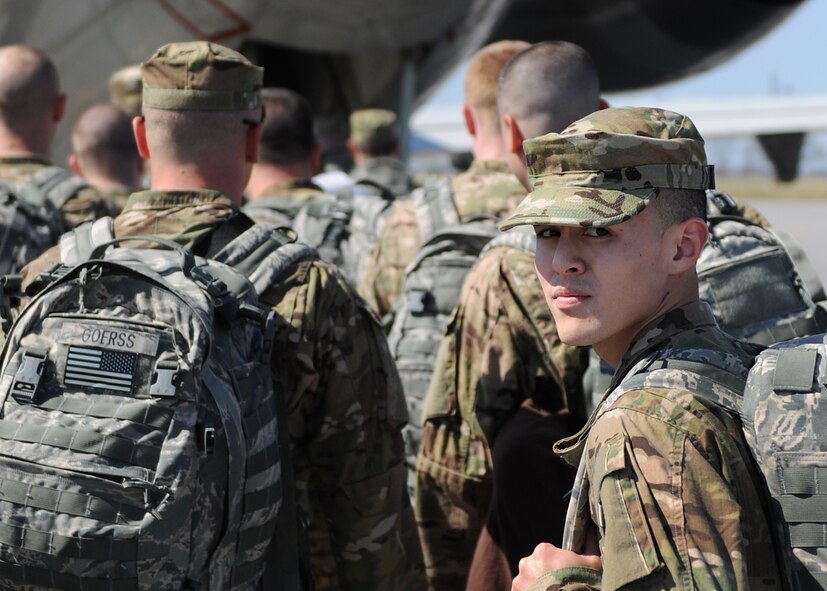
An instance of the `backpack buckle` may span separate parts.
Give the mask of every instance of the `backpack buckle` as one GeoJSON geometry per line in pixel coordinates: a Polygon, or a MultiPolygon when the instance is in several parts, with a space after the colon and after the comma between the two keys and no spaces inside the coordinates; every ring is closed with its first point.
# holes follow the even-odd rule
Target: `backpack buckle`
{"type": "Polygon", "coordinates": [[[34,401],[47,356],[47,352],[43,350],[24,349],[20,365],[15,375],[11,391],[12,397],[20,404],[32,404],[34,401]]]}
{"type": "Polygon", "coordinates": [[[152,396],[165,397],[170,397],[174,396],[178,385],[178,375],[179,365],[176,361],[166,360],[160,360],[156,363],[155,370],[155,379],[153,384],[151,385],[149,394],[152,396]]]}

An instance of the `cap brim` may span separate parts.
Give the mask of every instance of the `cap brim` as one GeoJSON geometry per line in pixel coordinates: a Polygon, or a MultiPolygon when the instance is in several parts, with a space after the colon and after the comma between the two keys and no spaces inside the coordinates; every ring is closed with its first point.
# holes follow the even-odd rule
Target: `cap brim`
{"type": "Polygon", "coordinates": [[[608,226],[624,222],[643,210],[658,193],[658,188],[627,190],[596,189],[580,187],[549,186],[536,188],[518,205],[510,217],[500,224],[500,230],[505,231],[520,225],[602,226],[608,226]]]}

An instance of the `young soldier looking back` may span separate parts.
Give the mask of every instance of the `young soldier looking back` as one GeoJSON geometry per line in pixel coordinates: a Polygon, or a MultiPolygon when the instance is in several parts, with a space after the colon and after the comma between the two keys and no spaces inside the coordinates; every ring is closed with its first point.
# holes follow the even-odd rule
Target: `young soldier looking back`
{"type": "Polygon", "coordinates": [[[690,382],[670,387],[639,386],[612,393],[629,377],[683,348],[718,351],[729,372],[745,374],[755,351],[719,330],[707,305],[699,301],[695,264],[707,239],[704,190],[713,185],[701,137],[688,117],[648,107],[601,110],[574,123],[562,132],[526,141],[525,150],[534,189],[502,228],[533,224],[537,235],[536,269],[561,339],[568,344],[589,345],[616,370],[607,394],[582,431],[554,447],[572,466],[580,463],[561,548],[541,543],[530,557],[522,560],[513,590],[614,589],[629,585],[637,589],[776,589],[779,581],[770,534],[738,420],[705,398],[690,382]]]}

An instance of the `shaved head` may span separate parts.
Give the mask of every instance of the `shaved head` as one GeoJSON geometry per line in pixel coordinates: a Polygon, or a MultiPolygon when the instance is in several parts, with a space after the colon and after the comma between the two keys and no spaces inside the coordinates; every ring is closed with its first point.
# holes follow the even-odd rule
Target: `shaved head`
{"type": "Polygon", "coordinates": [[[505,65],[513,56],[529,47],[529,43],[522,41],[506,40],[493,43],[480,49],[469,62],[464,82],[465,102],[474,109],[481,125],[488,127],[498,126],[499,115],[497,105],[498,81],[505,65]]]}
{"type": "Polygon", "coordinates": [[[534,137],[552,132],[560,132],[571,123],[600,108],[600,92],[597,71],[592,58],[579,46],[568,42],[550,41],[535,44],[514,56],[504,68],[499,80],[498,102],[500,115],[509,114],[516,120],[526,138],[534,137]]]}
{"type": "Polygon", "coordinates": [[[60,94],[58,74],[52,61],[43,53],[35,49],[20,45],[0,46],[0,120],[8,129],[22,129],[44,117],[49,117],[54,101],[60,94]]]}
{"type": "Polygon", "coordinates": [[[109,104],[97,104],[84,111],[75,124],[72,134],[72,143],[73,153],[78,157],[82,170],[117,178],[129,178],[135,174],[136,164],[140,158],[136,146],[130,117],[116,106],[109,104]]]}

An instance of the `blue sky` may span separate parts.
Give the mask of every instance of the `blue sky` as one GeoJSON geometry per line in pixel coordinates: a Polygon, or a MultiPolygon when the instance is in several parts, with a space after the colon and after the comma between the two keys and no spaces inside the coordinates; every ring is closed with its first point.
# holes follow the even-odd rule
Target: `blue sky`
{"type": "MultiPolygon", "coordinates": [[[[659,99],[679,97],[683,98],[754,97],[776,94],[827,94],[827,0],[807,0],[775,29],[729,61],[711,70],[677,82],[636,92],[609,96],[610,102],[626,104],[655,104],[659,99]]],[[[441,106],[456,104],[461,101],[464,66],[461,66],[443,85],[426,105],[441,106]]]]}

